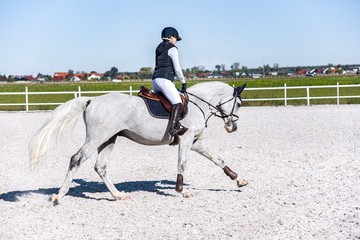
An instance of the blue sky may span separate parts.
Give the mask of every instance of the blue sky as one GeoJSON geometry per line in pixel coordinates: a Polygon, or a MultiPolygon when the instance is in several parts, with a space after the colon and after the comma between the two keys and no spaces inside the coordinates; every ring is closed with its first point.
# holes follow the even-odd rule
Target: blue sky
{"type": "Polygon", "coordinates": [[[154,52],[157,45],[161,40],[160,35],[162,29],[167,26],[176,27],[183,39],[178,45],[181,65],[183,69],[201,65],[210,70],[215,69],[216,64],[224,64],[228,70],[235,61],[241,66],[256,67],[266,64],[278,63],[280,67],[291,66],[320,65],[331,63],[336,64],[360,64],[360,0],[254,0],[250,1],[240,0],[184,0],[180,1],[148,0],[117,1],[109,0],[0,0],[0,74],[51,74],[55,71],[95,71],[102,73],[115,66],[121,71],[137,71],[142,67],[154,67],[154,52]]]}

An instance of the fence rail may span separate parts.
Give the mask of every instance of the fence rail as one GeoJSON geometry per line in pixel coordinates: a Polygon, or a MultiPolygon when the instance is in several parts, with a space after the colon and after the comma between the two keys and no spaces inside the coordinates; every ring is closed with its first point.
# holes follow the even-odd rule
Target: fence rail
{"type": "MultiPolygon", "coordinates": [[[[308,106],[311,105],[311,100],[320,99],[336,99],[336,104],[339,105],[340,103],[340,99],[356,98],[360,98],[360,90],[358,95],[340,95],[340,89],[345,88],[360,88],[360,84],[346,85],[341,85],[340,86],[338,82],[337,85],[308,86],[287,86],[285,83],[283,87],[275,87],[253,88],[246,88],[245,91],[264,91],[283,90],[283,97],[254,98],[245,98],[242,100],[247,102],[264,101],[283,101],[285,106],[288,106],[288,101],[293,100],[306,100],[308,106]],[[332,96],[311,96],[311,89],[327,89],[332,89],[330,88],[336,89],[336,95],[332,96]],[[294,89],[302,89],[306,90],[306,95],[298,97],[288,97],[288,91],[294,89]]],[[[30,106],[60,105],[64,102],[59,102],[37,103],[29,101],[29,97],[33,95],[73,95],[74,98],[89,94],[103,94],[116,92],[130,94],[130,95],[137,94],[138,90],[133,90],[131,85],[129,90],[119,91],[82,91],[80,85],[77,91],[48,92],[32,92],[28,91],[27,85],[24,92],[0,92],[0,96],[5,95],[24,95],[25,102],[21,103],[0,103],[0,106],[25,106],[27,112],[30,106]]]]}
{"type": "Polygon", "coordinates": [[[37,106],[56,105],[60,105],[64,103],[62,102],[38,103],[33,103],[29,101],[29,96],[34,95],[74,95],[74,98],[80,97],[84,94],[102,94],[118,92],[133,95],[133,93],[136,93],[140,90],[133,90],[131,85],[129,88],[129,90],[117,91],[116,90],[112,91],[82,91],[80,86],[78,86],[78,91],[70,91],[48,92],[30,92],[28,91],[28,87],[26,86],[24,92],[0,92],[0,96],[3,95],[24,95],[25,97],[25,102],[23,103],[0,103],[0,106],[24,106],[26,107],[26,111],[29,111],[29,106],[37,106]]]}
{"type": "Polygon", "coordinates": [[[245,90],[249,91],[258,90],[282,90],[284,91],[283,96],[284,94],[284,97],[278,98],[252,98],[243,99],[243,101],[284,101],[284,105],[287,106],[289,100],[306,100],[308,107],[311,103],[311,100],[320,99],[336,99],[337,101],[337,105],[341,104],[340,103],[340,99],[356,98],[360,98],[360,95],[340,95],[340,89],[343,88],[360,88],[360,84],[344,85],[339,85],[339,83],[336,84],[338,85],[332,85],[310,86],[286,86],[286,82],[283,87],[276,87],[254,88],[246,88],[245,90]],[[311,96],[310,94],[310,90],[313,89],[330,89],[335,87],[336,91],[336,95],[334,96],[311,96]],[[306,96],[302,97],[287,97],[288,93],[289,92],[287,91],[293,89],[305,89],[306,91],[306,96]]]}

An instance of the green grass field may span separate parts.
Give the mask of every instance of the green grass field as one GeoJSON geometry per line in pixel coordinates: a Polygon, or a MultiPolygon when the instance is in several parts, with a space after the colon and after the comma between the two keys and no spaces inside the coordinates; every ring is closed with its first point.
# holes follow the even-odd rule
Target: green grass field
{"type": "MultiPolygon", "coordinates": [[[[151,81],[145,81],[143,82],[136,81],[132,82],[114,83],[110,82],[82,83],[31,83],[21,84],[17,83],[9,84],[8,83],[0,84],[0,111],[13,111],[26,110],[26,106],[4,106],[4,104],[14,103],[23,104],[26,102],[25,95],[3,95],[12,92],[24,93],[27,86],[29,92],[66,92],[68,91],[77,92],[80,85],[81,91],[118,91],[129,90],[130,86],[134,90],[138,90],[141,85],[151,88],[151,81]]],[[[254,79],[222,79],[220,80],[236,86],[247,83],[247,88],[276,87],[284,87],[285,82],[287,87],[298,86],[312,86],[335,85],[359,84],[359,87],[349,88],[341,88],[340,92],[340,96],[360,96],[360,75],[355,76],[298,77],[276,78],[254,79]]],[[[52,105],[43,105],[29,106],[29,110],[50,110],[55,108],[58,104],[74,98],[74,94],[29,94],[29,103],[55,103],[52,105]]],[[[244,91],[242,95],[242,99],[271,98],[284,98],[284,90],[252,90],[250,91],[244,91]]],[[[310,89],[310,97],[319,96],[336,96],[336,88],[322,88],[320,89],[310,89]]],[[[244,101],[244,106],[275,106],[284,105],[284,101],[273,100],[275,101],[244,101]]],[[[287,97],[306,97],[306,89],[287,89],[287,97]]],[[[336,99],[320,99],[318,100],[311,100],[311,104],[336,104],[336,99]]],[[[350,98],[348,99],[340,99],[340,104],[360,104],[360,98],[350,98]]],[[[287,105],[303,105],[307,104],[306,100],[289,100],[287,105]]],[[[199,82],[207,81],[208,80],[188,81],[188,87],[199,82]]],[[[180,89],[180,82],[176,81],[176,85],[180,89]]],[[[89,94],[87,95],[95,96],[95,94],[89,94]]]]}

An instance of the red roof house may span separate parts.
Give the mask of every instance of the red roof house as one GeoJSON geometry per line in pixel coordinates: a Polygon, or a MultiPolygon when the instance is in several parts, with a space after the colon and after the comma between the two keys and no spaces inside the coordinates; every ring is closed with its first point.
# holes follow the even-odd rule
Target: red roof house
{"type": "Polygon", "coordinates": [[[54,81],[63,81],[67,78],[68,74],[68,72],[55,72],[53,78],[54,81]]]}

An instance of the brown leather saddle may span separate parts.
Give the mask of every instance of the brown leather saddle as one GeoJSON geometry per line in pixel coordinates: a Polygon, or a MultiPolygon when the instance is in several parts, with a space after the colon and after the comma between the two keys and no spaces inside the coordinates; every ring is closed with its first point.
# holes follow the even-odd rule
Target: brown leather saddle
{"type": "MultiPolygon", "coordinates": [[[[172,105],[162,93],[155,93],[153,92],[149,89],[143,86],[141,86],[138,95],[140,97],[145,101],[146,105],[147,106],[150,113],[153,117],[162,118],[169,118],[172,110],[172,105]]],[[[182,111],[180,117],[180,119],[184,118],[187,114],[188,107],[188,102],[184,94],[179,93],[180,96],[182,101],[182,111]]]]}

